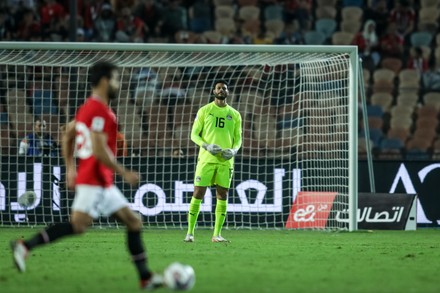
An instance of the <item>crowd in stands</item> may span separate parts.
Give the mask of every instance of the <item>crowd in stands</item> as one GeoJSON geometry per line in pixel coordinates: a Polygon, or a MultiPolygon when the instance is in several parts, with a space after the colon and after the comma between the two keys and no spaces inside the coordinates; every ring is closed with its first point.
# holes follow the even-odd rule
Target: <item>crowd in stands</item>
{"type": "MultiPolygon", "coordinates": [[[[438,122],[440,103],[440,38],[439,29],[440,1],[434,0],[185,0],[77,0],[77,33],[74,41],[88,42],[189,43],[224,44],[279,44],[310,45],[357,45],[362,60],[368,109],[369,135],[370,141],[365,140],[366,135],[361,119],[359,125],[359,154],[365,157],[366,147],[371,147],[376,158],[437,159],[440,155],[440,144],[438,122]]],[[[69,32],[70,7],[68,0],[5,0],[0,5],[0,41],[72,41],[69,32]]]]}

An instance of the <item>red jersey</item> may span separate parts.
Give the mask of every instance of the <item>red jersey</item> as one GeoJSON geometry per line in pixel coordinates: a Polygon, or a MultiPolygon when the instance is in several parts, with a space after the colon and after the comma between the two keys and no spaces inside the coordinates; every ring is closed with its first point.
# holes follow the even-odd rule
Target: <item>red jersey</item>
{"type": "Polygon", "coordinates": [[[79,159],[77,173],[76,184],[83,184],[107,187],[112,185],[114,180],[114,174],[113,170],[99,162],[93,155],[91,137],[91,131],[99,132],[107,134],[107,144],[113,154],[116,154],[117,119],[112,109],[93,96],[88,98],[84,104],[78,110],[75,120],[76,136],[75,142],[77,158],[79,159]]]}

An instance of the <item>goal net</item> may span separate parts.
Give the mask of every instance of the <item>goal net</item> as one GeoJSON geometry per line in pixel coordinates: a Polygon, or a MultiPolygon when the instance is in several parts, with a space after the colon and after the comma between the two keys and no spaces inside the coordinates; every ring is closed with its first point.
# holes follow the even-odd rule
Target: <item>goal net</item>
{"type": "MultiPolygon", "coordinates": [[[[68,219],[73,195],[66,190],[64,168],[59,149],[62,130],[66,122],[72,119],[78,106],[83,103],[89,92],[87,69],[98,60],[110,60],[120,67],[120,91],[118,99],[111,104],[118,117],[120,131],[125,138],[126,145],[119,143],[118,158],[128,167],[139,170],[143,179],[138,187],[130,187],[117,178],[115,182],[127,197],[132,208],[141,214],[146,227],[185,228],[187,212],[193,189],[193,180],[198,148],[190,139],[191,127],[198,108],[212,101],[213,82],[221,78],[229,83],[230,95],[227,102],[241,113],[243,124],[243,144],[236,158],[232,185],[229,194],[228,215],[224,228],[355,229],[357,204],[357,50],[351,46],[246,46],[146,44],[0,43],[1,136],[0,225],[42,225],[68,219]],[[38,118],[40,122],[40,135],[33,135],[38,118]]],[[[211,228],[214,220],[215,187],[209,188],[202,203],[198,226],[211,228]]],[[[116,223],[108,218],[99,218],[94,225],[112,226],[116,223]]]]}

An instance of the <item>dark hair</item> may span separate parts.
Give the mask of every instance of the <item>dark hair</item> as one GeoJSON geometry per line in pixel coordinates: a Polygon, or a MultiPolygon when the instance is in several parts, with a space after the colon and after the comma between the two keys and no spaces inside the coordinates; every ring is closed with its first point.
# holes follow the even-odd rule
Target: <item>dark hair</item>
{"type": "Polygon", "coordinates": [[[215,87],[218,83],[222,83],[226,85],[228,88],[229,86],[228,82],[227,82],[224,80],[215,80],[213,85],[213,89],[215,89],[215,87]]]}
{"type": "Polygon", "coordinates": [[[96,63],[90,68],[89,73],[89,81],[92,87],[96,87],[99,83],[102,78],[106,78],[111,79],[112,77],[112,72],[117,69],[117,66],[110,62],[105,61],[101,61],[96,63]]]}

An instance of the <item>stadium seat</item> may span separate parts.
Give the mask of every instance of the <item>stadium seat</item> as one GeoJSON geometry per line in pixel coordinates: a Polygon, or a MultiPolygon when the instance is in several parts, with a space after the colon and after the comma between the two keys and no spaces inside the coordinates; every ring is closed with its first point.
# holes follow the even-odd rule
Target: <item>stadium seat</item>
{"type": "Polygon", "coordinates": [[[384,58],[381,62],[382,68],[391,70],[392,71],[397,75],[401,69],[403,64],[402,60],[398,58],[393,58],[387,57],[389,58],[384,58]]]}
{"type": "Polygon", "coordinates": [[[373,78],[374,82],[379,81],[381,81],[394,82],[395,76],[396,78],[396,74],[393,70],[385,68],[381,68],[383,69],[376,69],[373,73],[373,78]]]}
{"type": "Polygon", "coordinates": [[[413,134],[412,138],[424,139],[429,140],[427,141],[432,142],[437,135],[436,129],[434,128],[416,128],[416,129],[413,134]]]}
{"type": "Polygon", "coordinates": [[[354,34],[358,33],[360,30],[362,25],[361,21],[357,20],[342,20],[340,24],[340,28],[342,32],[344,32],[354,34]]]}
{"type": "Polygon", "coordinates": [[[279,5],[269,5],[264,8],[264,20],[267,21],[274,20],[283,21],[284,15],[284,11],[283,6],[279,5]]]}
{"type": "Polygon", "coordinates": [[[395,137],[395,138],[383,138],[380,144],[380,149],[383,150],[387,150],[396,149],[400,150],[404,147],[404,143],[399,138],[395,137]]]}
{"type": "Polygon", "coordinates": [[[279,37],[284,30],[285,24],[285,22],[281,20],[275,19],[271,19],[273,20],[269,20],[265,21],[265,27],[267,32],[269,32],[273,33],[274,37],[277,38],[279,37]]]}
{"type": "Polygon", "coordinates": [[[343,32],[342,31],[338,31],[332,34],[332,44],[335,45],[350,45],[352,42],[354,35],[355,34],[343,32]]]}
{"type": "Polygon", "coordinates": [[[373,116],[369,116],[368,119],[369,128],[372,129],[382,129],[384,122],[382,118],[382,117],[373,116]]]}
{"type": "Polygon", "coordinates": [[[392,82],[384,80],[379,80],[374,82],[372,87],[373,91],[373,94],[378,93],[392,93],[394,90],[394,86],[392,82]]]}
{"type": "Polygon", "coordinates": [[[168,108],[162,105],[152,105],[144,109],[144,115],[146,116],[148,123],[148,144],[150,147],[159,149],[168,146],[172,146],[172,138],[168,129],[168,108]]]}
{"type": "Polygon", "coordinates": [[[413,93],[400,93],[397,97],[396,101],[398,106],[399,105],[406,106],[414,108],[417,104],[419,98],[417,94],[413,93]]]}
{"type": "Polygon", "coordinates": [[[398,117],[396,116],[403,117],[411,117],[414,111],[414,108],[406,105],[396,105],[392,107],[390,111],[391,117],[398,117]]]}
{"type": "Polygon", "coordinates": [[[17,145],[11,143],[15,140],[12,137],[12,133],[7,125],[3,125],[0,125],[0,133],[1,137],[0,142],[0,156],[8,156],[17,153],[17,145]]]}
{"type": "Polygon", "coordinates": [[[436,108],[430,105],[424,105],[417,109],[417,116],[420,117],[437,117],[439,112],[438,111],[436,108]]]}
{"type": "Polygon", "coordinates": [[[406,154],[405,158],[408,160],[426,160],[430,158],[429,155],[428,150],[431,145],[431,141],[427,139],[423,138],[418,138],[414,137],[414,138],[409,139],[406,144],[406,154]]]}
{"type": "Polygon", "coordinates": [[[342,17],[342,21],[346,21],[348,20],[361,22],[362,20],[363,15],[363,11],[360,7],[350,6],[346,6],[342,8],[341,13],[342,17]]]}
{"type": "Polygon", "coordinates": [[[193,124],[197,109],[192,105],[190,104],[184,104],[182,105],[175,105],[173,108],[173,123],[174,127],[182,125],[191,125],[193,124]]]}
{"type": "Polygon", "coordinates": [[[216,19],[215,24],[215,30],[224,36],[231,36],[235,34],[236,30],[236,25],[234,20],[229,18],[219,18],[221,19],[216,19]]]}
{"type": "Polygon", "coordinates": [[[438,6],[438,0],[420,0],[420,6],[423,8],[437,8],[438,6]]]}
{"type": "Polygon", "coordinates": [[[222,35],[217,31],[207,31],[203,32],[202,37],[208,42],[206,43],[213,44],[219,44],[221,43],[222,35]]]}
{"type": "Polygon", "coordinates": [[[21,111],[9,112],[8,110],[9,121],[11,125],[11,130],[14,132],[18,139],[22,139],[25,135],[32,132],[33,131],[34,121],[34,116],[28,112],[19,112],[21,111]]]}
{"type": "Polygon", "coordinates": [[[422,6],[422,8],[418,10],[418,19],[420,20],[427,21],[435,23],[438,22],[438,19],[440,15],[440,11],[438,8],[428,7],[423,8],[422,6]]]}
{"type": "Polygon", "coordinates": [[[393,101],[393,97],[390,93],[384,92],[375,92],[371,97],[371,104],[373,105],[377,105],[381,107],[383,112],[388,112],[391,105],[393,101]]]}
{"type": "Polygon", "coordinates": [[[226,18],[234,19],[235,12],[232,6],[226,5],[215,6],[215,19],[226,18]]]}
{"type": "Polygon", "coordinates": [[[326,38],[324,34],[316,31],[308,31],[304,33],[304,36],[305,44],[310,45],[321,45],[325,43],[326,38]]]}
{"type": "Polygon", "coordinates": [[[269,115],[258,115],[253,118],[254,125],[255,131],[255,138],[258,140],[276,139],[277,123],[276,117],[269,115]]]}
{"type": "Polygon", "coordinates": [[[317,7],[315,12],[316,16],[316,19],[335,19],[337,15],[337,11],[335,7],[329,6],[324,6],[320,7],[317,7]]]}
{"type": "MultiPolygon", "coordinates": [[[[430,47],[424,46],[422,46],[418,48],[421,48],[422,50],[422,55],[424,59],[429,60],[429,59],[431,55],[432,49],[430,47]]],[[[410,54],[411,56],[415,56],[416,54],[416,48],[414,47],[410,47],[410,54]]]]}
{"type": "Polygon", "coordinates": [[[440,110],[440,93],[436,92],[428,92],[430,93],[426,93],[423,97],[423,101],[425,105],[430,105],[434,107],[438,110],[440,110]]]}
{"type": "Polygon", "coordinates": [[[399,127],[405,129],[409,131],[413,123],[413,121],[411,117],[405,116],[392,116],[390,122],[390,126],[391,128],[395,128],[399,127]]]}
{"type": "Polygon", "coordinates": [[[6,93],[6,103],[9,105],[26,105],[26,99],[27,99],[25,90],[21,89],[9,89],[6,93]]]}
{"type": "Polygon", "coordinates": [[[367,111],[368,117],[378,117],[382,118],[384,112],[381,106],[377,105],[368,105],[367,107],[367,111]]]}
{"type": "Polygon", "coordinates": [[[426,46],[430,46],[432,41],[433,35],[427,32],[415,32],[410,35],[411,46],[415,47],[426,46]]]}
{"type": "Polygon", "coordinates": [[[412,69],[404,69],[402,70],[401,70],[398,77],[399,79],[399,92],[412,91],[416,91],[419,89],[420,85],[420,78],[419,74],[416,70],[412,69]]]}
{"type": "Polygon", "coordinates": [[[240,6],[238,13],[239,19],[246,21],[247,20],[255,20],[260,18],[260,8],[256,6],[242,6],[241,8],[240,6]]]}
{"type": "Polygon", "coordinates": [[[329,39],[336,30],[337,26],[337,22],[334,19],[330,18],[320,18],[322,19],[318,19],[315,23],[315,30],[323,34],[324,34],[326,39],[329,39]]]}
{"type": "Polygon", "coordinates": [[[393,138],[397,138],[401,140],[402,142],[406,142],[406,141],[409,137],[410,134],[409,129],[406,129],[402,127],[393,127],[388,130],[386,137],[390,139],[393,138]]]}

